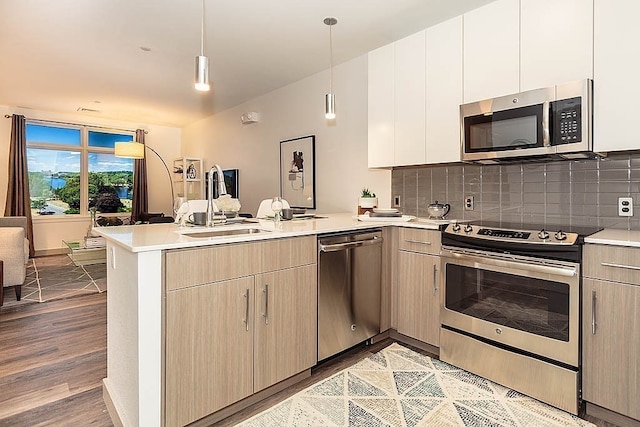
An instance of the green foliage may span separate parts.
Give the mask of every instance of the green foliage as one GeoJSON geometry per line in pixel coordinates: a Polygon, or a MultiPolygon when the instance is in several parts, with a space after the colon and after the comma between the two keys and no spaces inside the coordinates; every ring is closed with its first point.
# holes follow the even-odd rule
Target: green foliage
{"type": "Polygon", "coordinates": [[[33,209],[37,209],[41,211],[45,209],[47,205],[46,199],[44,198],[37,198],[31,200],[31,208],[33,209]]]}
{"type": "Polygon", "coordinates": [[[95,208],[99,211],[103,213],[114,213],[119,212],[119,208],[125,208],[117,194],[109,192],[104,193],[100,194],[95,198],[95,208]]]}
{"type": "Polygon", "coordinates": [[[31,172],[28,174],[29,182],[30,196],[37,198],[46,198],[51,197],[51,190],[49,180],[45,178],[44,174],[41,172],[31,172]]]}
{"type": "Polygon", "coordinates": [[[371,192],[368,188],[363,188],[361,192],[361,197],[364,198],[375,198],[376,196],[376,194],[371,192]]]}

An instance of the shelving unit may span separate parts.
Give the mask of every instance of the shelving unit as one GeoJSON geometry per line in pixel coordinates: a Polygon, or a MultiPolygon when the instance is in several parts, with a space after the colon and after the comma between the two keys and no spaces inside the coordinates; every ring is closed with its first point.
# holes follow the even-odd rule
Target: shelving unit
{"type": "Polygon", "coordinates": [[[184,197],[188,200],[205,199],[204,188],[204,181],[203,162],[201,158],[182,157],[173,160],[173,176],[175,197],[184,197]]]}

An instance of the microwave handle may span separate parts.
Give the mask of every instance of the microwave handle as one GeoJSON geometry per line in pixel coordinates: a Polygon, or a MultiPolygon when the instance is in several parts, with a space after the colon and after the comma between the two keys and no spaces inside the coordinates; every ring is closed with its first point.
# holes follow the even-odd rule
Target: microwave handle
{"type": "Polygon", "coordinates": [[[549,124],[550,116],[550,104],[547,100],[543,104],[543,113],[542,128],[543,134],[543,147],[550,147],[550,122],[549,124]]]}

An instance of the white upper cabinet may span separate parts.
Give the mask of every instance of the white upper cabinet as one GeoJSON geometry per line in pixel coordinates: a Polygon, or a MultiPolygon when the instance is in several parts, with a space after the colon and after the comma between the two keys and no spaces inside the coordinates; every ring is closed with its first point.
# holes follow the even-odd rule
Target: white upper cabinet
{"type": "Polygon", "coordinates": [[[637,20],[640,15],[640,3],[636,0],[595,0],[594,9],[594,151],[603,152],[622,150],[636,150],[640,148],[640,140],[629,125],[635,123],[636,101],[640,95],[640,87],[635,84],[640,66],[640,29],[637,20]]]}
{"type": "Polygon", "coordinates": [[[440,24],[426,29],[426,163],[444,163],[460,161],[460,105],[463,101],[463,64],[462,15],[440,24]]]}
{"type": "Polygon", "coordinates": [[[395,88],[395,144],[394,157],[396,166],[425,164],[425,34],[425,30],[395,42],[394,84],[395,88]]]}
{"type": "Polygon", "coordinates": [[[369,168],[384,167],[390,167],[394,165],[394,121],[395,117],[394,108],[394,45],[390,44],[369,52],[368,57],[368,164],[369,168]]]}
{"type": "Polygon", "coordinates": [[[520,92],[593,77],[593,0],[521,0],[520,55],[520,92]]]}
{"type": "Polygon", "coordinates": [[[465,14],[464,19],[464,99],[465,103],[519,92],[519,0],[499,0],[465,14]]]}
{"type": "Polygon", "coordinates": [[[594,17],[593,0],[499,0],[464,14],[464,103],[471,102],[593,77],[593,23],[594,17]]]}

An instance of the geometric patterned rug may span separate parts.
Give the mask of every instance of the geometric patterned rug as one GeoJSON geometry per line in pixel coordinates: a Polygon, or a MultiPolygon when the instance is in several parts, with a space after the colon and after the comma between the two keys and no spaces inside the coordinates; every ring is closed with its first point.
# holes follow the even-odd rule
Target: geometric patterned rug
{"type": "Polygon", "coordinates": [[[27,268],[25,281],[22,287],[20,303],[16,300],[13,288],[4,288],[4,307],[16,306],[22,303],[45,302],[53,300],[95,293],[101,293],[107,290],[106,275],[106,264],[99,264],[80,266],[76,266],[67,255],[56,255],[30,259],[27,268]]]}
{"type": "Polygon", "coordinates": [[[299,392],[295,395],[240,424],[243,427],[294,426],[485,426],[594,426],[589,422],[451,365],[418,353],[394,343],[379,352],[332,376],[299,392]]]}

